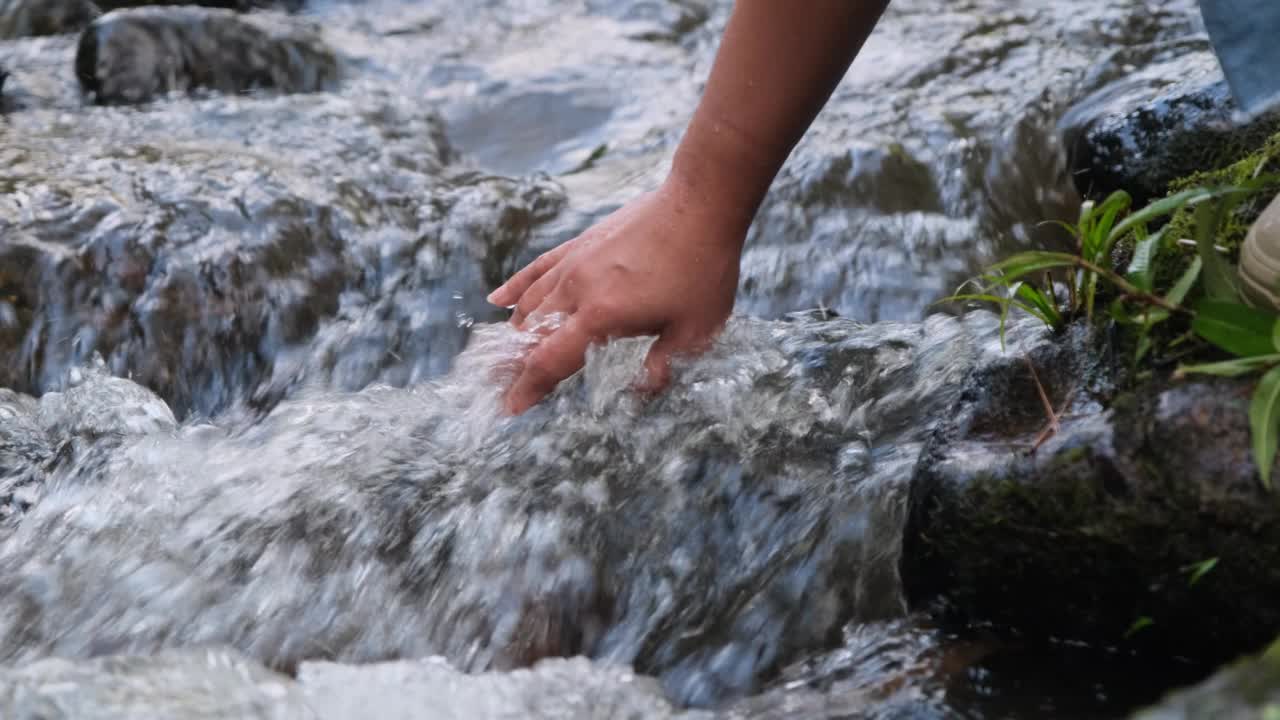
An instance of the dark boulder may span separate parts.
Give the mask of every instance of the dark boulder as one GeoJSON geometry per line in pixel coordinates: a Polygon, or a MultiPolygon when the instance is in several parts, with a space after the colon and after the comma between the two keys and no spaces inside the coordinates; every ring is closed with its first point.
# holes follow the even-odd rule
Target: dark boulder
{"type": "Polygon", "coordinates": [[[1171,181],[1202,171],[1221,168],[1242,157],[1280,129],[1280,114],[1265,115],[1240,125],[1232,119],[1237,108],[1216,59],[1204,43],[1185,41],[1163,49],[1118,52],[1100,64],[1085,81],[1086,94],[1064,115],[1060,127],[1070,152],[1078,189],[1086,195],[1099,197],[1121,188],[1133,195],[1138,204],[1166,194],[1171,181]],[[1129,72],[1134,65],[1142,69],[1129,72]]]}
{"type": "Polygon", "coordinates": [[[316,92],[331,87],[338,79],[338,61],[332,51],[313,33],[298,26],[256,16],[240,16],[231,11],[173,7],[158,7],[113,11],[96,20],[81,36],[75,63],[77,76],[83,89],[101,104],[125,104],[145,102],[163,94],[203,89],[232,94],[266,88],[285,93],[316,92]]]}
{"type": "Polygon", "coordinates": [[[1273,601],[1280,588],[1280,502],[1262,486],[1251,458],[1248,415],[1251,380],[1173,383],[1144,388],[1101,404],[1089,400],[1071,374],[1040,373],[1050,399],[1060,405],[1074,393],[1074,401],[1055,436],[1035,449],[1040,422],[1032,424],[983,407],[1040,408],[1036,389],[1024,385],[1018,393],[976,391],[982,395],[935,436],[921,456],[913,483],[902,570],[906,591],[913,604],[941,608],[946,616],[961,623],[990,622],[1036,638],[1068,638],[1108,645],[1129,645],[1217,663],[1251,651],[1280,631],[1280,610],[1273,601]]]}

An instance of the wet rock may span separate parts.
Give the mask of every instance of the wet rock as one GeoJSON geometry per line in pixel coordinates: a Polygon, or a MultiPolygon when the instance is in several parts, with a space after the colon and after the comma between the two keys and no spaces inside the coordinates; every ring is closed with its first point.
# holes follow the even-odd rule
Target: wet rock
{"type": "Polygon", "coordinates": [[[87,26],[101,12],[91,0],[0,0],[0,40],[34,36],[53,35],[76,32],[87,26]]]}
{"type": "Polygon", "coordinates": [[[78,437],[90,441],[109,436],[120,437],[176,430],[178,424],[168,406],[152,392],[131,381],[109,375],[99,358],[94,366],[73,369],[65,390],[45,393],[39,400],[39,418],[46,430],[67,437],[78,437]]]}
{"type": "Polygon", "coordinates": [[[84,90],[101,104],[136,104],[170,93],[204,89],[230,94],[266,89],[287,93],[317,92],[333,85],[338,79],[338,61],[332,52],[313,31],[257,16],[239,16],[230,11],[172,7],[157,7],[114,11],[96,20],[82,35],[75,60],[76,74],[84,90]]]}
{"type": "Polygon", "coordinates": [[[0,385],[37,395],[60,389],[68,370],[100,353],[114,373],[131,376],[164,398],[178,416],[213,415],[240,401],[266,408],[299,381],[327,382],[352,390],[374,381],[402,384],[441,374],[465,342],[469,323],[500,317],[483,296],[514,268],[514,254],[564,204],[563,192],[545,178],[522,181],[445,171],[450,152],[436,116],[416,101],[384,98],[382,104],[353,104],[336,97],[309,96],[309,101],[277,96],[246,101],[221,96],[204,101],[209,114],[194,116],[184,108],[150,110],[133,138],[92,124],[114,119],[106,113],[90,116],[65,135],[19,112],[0,149],[16,191],[0,195],[0,233],[11,240],[0,245],[0,385]],[[280,152],[268,154],[238,140],[251,133],[280,152]],[[282,115],[275,104],[287,102],[293,110],[282,115]]]}
{"type": "Polygon", "coordinates": [[[1239,126],[1233,119],[1236,106],[1216,58],[1204,42],[1187,40],[1153,50],[1118,52],[1094,69],[1084,85],[1093,89],[1064,115],[1061,126],[1071,153],[1077,187],[1085,194],[1097,197],[1121,189],[1130,192],[1139,204],[1165,194],[1171,181],[1199,172],[1225,167],[1260,145],[1280,128],[1280,114],[1264,115],[1239,126]]]}
{"type": "Polygon", "coordinates": [[[1046,424],[1028,368],[1022,367],[1017,385],[975,384],[978,397],[925,450],[914,475],[902,573],[908,597],[920,607],[936,601],[950,619],[1016,628],[1030,638],[1066,638],[1148,649],[1213,663],[1255,650],[1260,642],[1280,632],[1280,612],[1272,601],[1280,587],[1280,508],[1260,482],[1251,460],[1248,410],[1250,381],[1187,382],[1145,387],[1115,399],[1106,409],[1088,400],[1080,371],[1062,373],[1033,358],[1049,397],[1058,409],[1069,403],[1060,431],[1037,448],[1039,428],[1046,424]],[[1212,568],[1197,578],[1197,567],[1212,568]]]}
{"type": "Polygon", "coordinates": [[[624,2],[616,2],[612,0],[588,0],[589,11],[612,17],[626,24],[628,28],[628,37],[651,41],[675,41],[688,34],[706,22],[710,14],[708,3],[703,0],[628,0],[624,2]]]}
{"type": "Polygon", "coordinates": [[[1265,720],[1280,716],[1280,654],[1274,648],[1254,658],[1242,660],[1222,670],[1209,679],[1194,687],[1176,692],[1152,707],[1134,715],[1134,720],[1198,720],[1202,718],[1257,718],[1265,720]]]}
{"type": "Polygon", "coordinates": [[[164,5],[189,5],[245,11],[261,8],[295,11],[301,9],[305,5],[305,0],[124,0],[92,0],[95,4],[105,12],[114,10],[140,7],[164,5]]]}
{"type": "Polygon", "coordinates": [[[36,399],[0,388],[0,522],[15,517],[26,510],[39,499],[50,466],[55,456],[54,444],[38,416],[39,408],[36,399]]]}

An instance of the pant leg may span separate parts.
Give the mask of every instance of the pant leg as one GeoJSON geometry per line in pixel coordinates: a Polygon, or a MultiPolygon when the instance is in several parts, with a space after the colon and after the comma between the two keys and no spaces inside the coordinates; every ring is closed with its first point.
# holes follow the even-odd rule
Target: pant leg
{"type": "Polygon", "coordinates": [[[1243,116],[1253,117],[1268,111],[1280,109],[1280,0],[1200,0],[1200,8],[1211,42],[1221,64],[1229,86],[1243,116]]]}

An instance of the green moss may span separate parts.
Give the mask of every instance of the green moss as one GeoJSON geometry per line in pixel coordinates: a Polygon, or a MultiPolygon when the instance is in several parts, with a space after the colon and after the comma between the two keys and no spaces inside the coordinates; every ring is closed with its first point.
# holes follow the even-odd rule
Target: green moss
{"type": "MultiPolygon", "coordinates": [[[[1175,181],[1171,185],[1170,194],[1198,186],[1218,186],[1239,184],[1265,174],[1280,173],[1280,132],[1269,137],[1262,145],[1226,167],[1198,172],[1175,181]]],[[[1233,261],[1249,228],[1273,195],[1265,192],[1240,204],[1226,221],[1217,238],[1217,244],[1228,249],[1233,261]]],[[[1194,253],[1194,249],[1170,243],[1160,261],[1171,267],[1161,267],[1171,284],[1194,253]]],[[[1171,217],[1165,235],[1173,241],[1194,236],[1193,208],[1184,208],[1171,217]]]]}

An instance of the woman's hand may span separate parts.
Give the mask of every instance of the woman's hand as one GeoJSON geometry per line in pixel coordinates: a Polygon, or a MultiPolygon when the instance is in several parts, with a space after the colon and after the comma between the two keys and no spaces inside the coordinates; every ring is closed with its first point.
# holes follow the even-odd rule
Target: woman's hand
{"type": "Polygon", "coordinates": [[[645,362],[644,390],[659,390],[667,384],[672,355],[704,351],[724,324],[734,304],[742,245],[750,218],[744,222],[740,214],[720,212],[674,175],[655,191],[639,197],[572,240],[540,256],[490,295],[490,302],[505,307],[516,306],[510,322],[523,329],[536,328],[543,322],[559,314],[558,322],[547,325],[548,333],[531,349],[505,399],[507,411],[519,415],[554,390],[557,384],[583,367],[587,346],[613,338],[658,335],[645,362]]]}
{"type": "Polygon", "coordinates": [[[724,323],[733,306],[743,241],[750,223],[779,168],[838,83],[887,4],[889,0],[807,0],[800,4],[769,0],[740,0],[734,7],[705,90],[672,162],[672,174],[658,190],[635,200],[578,237],[540,257],[489,296],[496,305],[517,307],[512,322],[521,328],[537,327],[548,333],[533,347],[506,398],[507,411],[518,415],[583,366],[587,345],[617,337],[658,335],[646,361],[645,388],[658,389],[667,383],[672,355],[705,349],[724,323]],[[563,316],[558,324],[539,325],[557,315],[563,316]]]}

